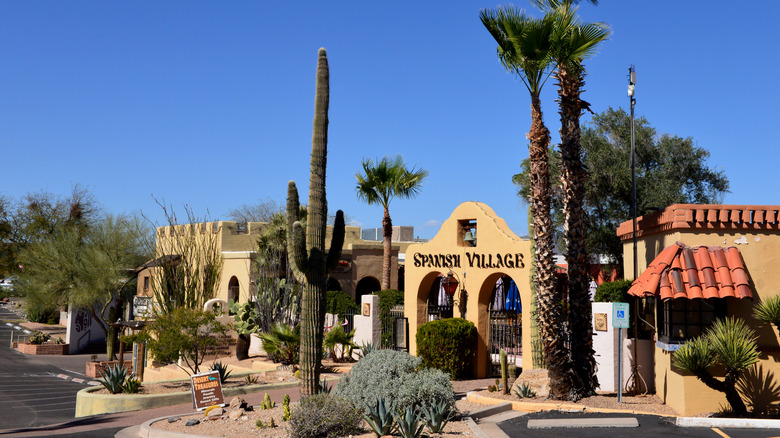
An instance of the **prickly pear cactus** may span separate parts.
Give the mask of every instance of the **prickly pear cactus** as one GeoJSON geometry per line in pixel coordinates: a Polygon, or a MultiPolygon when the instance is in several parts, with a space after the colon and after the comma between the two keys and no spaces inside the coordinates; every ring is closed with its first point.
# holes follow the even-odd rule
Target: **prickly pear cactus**
{"type": "Polygon", "coordinates": [[[328,63],[325,49],[321,48],[319,52],[313,130],[309,195],[305,233],[299,217],[299,201],[297,188],[294,181],[288,183],[287,214],[288,231],[287,236],[288,256],[291,268],[296,278],[304,287],[301,303],[301,342],[299,360],[301,385],[300,392],[302,397],[318,393],[319,387],[324,323],[326,286],[329,273],[336,265],[340,257],[344,238],[344,220],[341,210],[337,212],[329,253],[325,255],[325,244],[327,213],[327,204],[325,187],[326,175],[328,116],[329,94],[329,76],[328,63]]]}

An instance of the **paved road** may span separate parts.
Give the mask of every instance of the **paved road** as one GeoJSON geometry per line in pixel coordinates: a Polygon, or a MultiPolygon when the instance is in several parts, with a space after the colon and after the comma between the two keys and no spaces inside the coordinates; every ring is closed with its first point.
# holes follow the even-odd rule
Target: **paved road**
{"type": "Polygon", "coordinates": [[[620,438],[624,437],[631,438],[664,437],[664,438],[681,437],[724,438],[757,438],[776,437],[780,436],[780,431],[763,429],[694,428],[686,428],[678,427],[673,423],[675,419],[647,415],[579,413],[541,412],[521,416],[498,423],[498,427],[509,437],[555,438],[569,436],[579,438],[620,438]],[[557,419],[612,418],[629,417],[638,419],[639,427],[623,428],[567,428],[531,429],[527,427],[529,420],[540,419],[557,419]]]}
{"type": "Polygon", "coordinates": [[[30,358],[10,348],[11,333],[20,334],[19,330],[7,325],[7,322],[17,320],[16,315],[0,306],[0,397],[3,407],[3,413],[0,417],[0,430],[27,428],[58,423],[73,420],[75,412],[76,393],[87,386],[87,381],[83,376],[71,371],[63,370],[47,363],[45,359],[30,358]]]}

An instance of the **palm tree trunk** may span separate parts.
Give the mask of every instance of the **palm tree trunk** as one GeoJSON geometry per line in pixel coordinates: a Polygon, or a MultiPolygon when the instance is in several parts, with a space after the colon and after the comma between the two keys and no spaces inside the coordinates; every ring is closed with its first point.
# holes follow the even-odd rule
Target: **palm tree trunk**
{"type": "Polygon", "coordinates": [[[549,133],[542,120],[541,102],[538,95],[532,95],[532,123],[528,138],[530,142],[529,155],[531,166],[530,178],[532,191],[531,198],[534,231],[533,235],[535,248],[534,259],[536,269],[535,278],[539,307],[537,315],[540,335],[542,339],[550,383],[550,397],[557,399],[569,399],[572,388],[571,360],[562,335],[564,317],[561,303],[562,299],[561,294],[556,291],[554,278],[553,245],[553,227],[550,213],[551,201],[548,157],[549,133]]]}
{"type": "Polygon", "coordinates": [[[392,222],[390,217],[388,208],[385,206],[382,224],[383,226],[383,258],[382,281],[381,286],[383,291],[384,290],[390,289],[391,269],[392,222]]]}
{"type": "Polygon", "coordinates": [[[566,249],[568,294],[570,306],[569,319],[571,338],[571,356],[576,359],[574,369],[577,376],[575,395],[576,399],[589,395],[597,389],[598,383],[592,338],[593,334],[591,322],[592,308],[589,293],[589,270],[590,264],[585,243],[585,234],[586,230],[584,204],[585,185],[587,174],[582,162],[582,150],[580,140],[580,115],[589,105],[579,98],[584,82],[581,70],[571,71],[561,64],[557,72],[561,125],[561,184],[563,195],[563,206],[566,249]]]}

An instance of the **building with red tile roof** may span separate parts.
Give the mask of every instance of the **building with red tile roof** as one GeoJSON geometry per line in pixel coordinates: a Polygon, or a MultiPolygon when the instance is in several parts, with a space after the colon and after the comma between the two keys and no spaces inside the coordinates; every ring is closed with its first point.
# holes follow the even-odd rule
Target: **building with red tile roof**
{"type": "MultiPolygon", "coordinates": [[[[653,341],[646,350],[637,351],[637,356],[651,355],[654,363],[654,386],[659,397],[683,415],[716,411],[726,403],[724,395],[707,387],[694,376],[680,372],[671,365],[671,359],[677,347],[690,339],[700,335],[718,318],[732,316],[744,319],[757,335],[761,360],[756,368],[766,375],[780,375],[780,338],[777,329],[754,319],[752,313],[754,303],[780,293],[780,206],[720,205],[676,204],[637,219],[637,262],[639,275],[630,288],[629,294],[639,299],[649,311],[642,316],[654,329],[653,341]]],[[[633,226],[631,220],[618,226],[617,233],[624,244],[624,272],[633,272],[633,226]]]]}

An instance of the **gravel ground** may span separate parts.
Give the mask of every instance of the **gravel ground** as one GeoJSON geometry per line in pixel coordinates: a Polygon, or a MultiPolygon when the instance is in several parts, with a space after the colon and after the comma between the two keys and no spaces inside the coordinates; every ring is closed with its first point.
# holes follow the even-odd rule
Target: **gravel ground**
{"type": "MultiPolygon", "coordinates": [[[[171,423],[164,420],[153,423],[152,427],[156,429],[218,437],[238,437],[251,436],[269,438],[289,438],[289,424],[281,421],[283,411],[280,404],[276,408],[264,410],[257,408],[235,420],[221,418],[214,420],[204,421],[204,415],[200,413],[192,415],[182,416],[178,421],[171,423]],[[272,416],[277,427],[271,428],[258,428],[254,425],[259,418],[263,423],[269,423],[272,416]],[[202,422],[194,426],[185,426],[186,422],[194,417],[202,422]]],[[[445,426],[444,433],[430,435],[434,437],[450,438],[475,436],[465,421],[452,421],[445,426]]],[[[484,408],[484,405],[475,404],[462,400],[456,402],[456,406],[461,412],[465,413],[471,410],[484,408]]],[[[363,433],[352,437],[369,438],[377,436],[370,429],[367,424],[362,423],[363,433]]]]}
{"type": "MultiPolygon", "coordinates": [[[[190,380],[183,380],[181,381],[143,383],[141,388],[138,394],[156,394],[176,392],[190,391],[190,380]]],[[[296,381],[291,371],[270,371],[253,374],[257,380],[256,384],[265,384],[296,381]]],[[[223,384],[223,388],[239,387],[247,384],[243,377],[239,378],[229,377],[226,383],[223,384]]],[[[108,394],[110,393],[104,388],[95,392],[98,394],[108,394]]]]}

